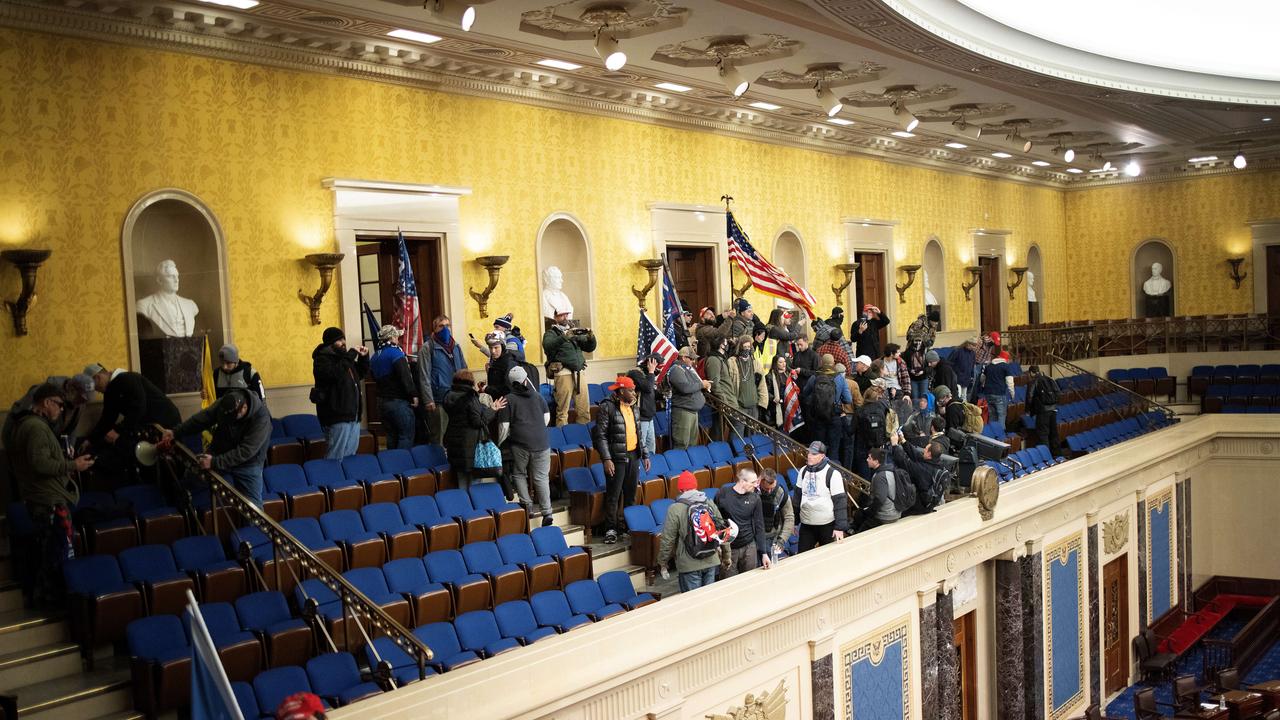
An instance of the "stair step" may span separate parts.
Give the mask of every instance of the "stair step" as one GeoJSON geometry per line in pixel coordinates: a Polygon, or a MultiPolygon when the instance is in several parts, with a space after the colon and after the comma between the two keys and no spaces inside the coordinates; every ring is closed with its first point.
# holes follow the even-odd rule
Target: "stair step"
{"type": "Polygon", "coordinates": [[[78,644],[71,642],[59,642],[0,655],[0,692],[6,692],[12,688],[31,684],[40,679],[49,679],[82,673],[83,668],[78,644]]]}
{"type": "Polygon", "coordinates": [[[47,680],[16,688],[11,691],[18,698],[19,716],[27,720],[83,720],[132,710],[132,694],[130,688],[130,671],[127,659],[113,657],[99,662],[95,670],[47,680]]]}
{"type": "Polygon", "coordinates": [[[598,576],[603,573],[624,568],[631,565],[629,557],[629,541],[620,540],[616,543],[611,545],[600,543],[591,544],[593,562],[592,563],[594,575],[598,576]]]}
{"type": "Polygon", "coordinates": [[[20,583],[4,579],[0,579],[0,612],[7,612],[22,609],[24,602],[22,590],[20,583]]]}
{"type": "Polygon", "coordinates": [[[8,654],[69,640],[70,636],[68,625],[61,615],[26,609],[0,612],[0,645],[8,654]]]}
{"type": "Polygon", "coordinates": [[[98,716],[89,720],[143,720],[145,715],[135,710],[126,710],[124,711],[114,712],[107,715],[98,716]]]}

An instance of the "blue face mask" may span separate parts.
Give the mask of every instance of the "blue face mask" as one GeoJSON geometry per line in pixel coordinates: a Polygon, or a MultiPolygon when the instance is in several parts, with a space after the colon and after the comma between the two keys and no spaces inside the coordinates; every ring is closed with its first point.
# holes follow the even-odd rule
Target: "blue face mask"
{"type": "Polygon", "coordinates": [[[452,342],[451,326],[443,326],[438,330],[436,334],[439,340],[443,343],[448,344],[452,342]]]}

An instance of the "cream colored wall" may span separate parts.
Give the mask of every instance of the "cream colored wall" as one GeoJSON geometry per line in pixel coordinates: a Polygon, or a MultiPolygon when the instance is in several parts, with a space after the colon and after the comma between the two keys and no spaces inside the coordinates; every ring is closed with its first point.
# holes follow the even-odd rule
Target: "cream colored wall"
{"type": "MultiPolygon", "coordinates": [[[[1274,529],[1280,513],[1280,495],[1275,464],[1266,461],[1241,459],[1216,462],[1204,471],[1193,475],[1192,494],[1193,579],[1198,583],[1214,575],[1226,575],[1280,579],[1280,558],[1274,529]],[[1247,529],[1252,532],[1232,532],[1233,528],[1247,529]]],[[[1275,445],[1269,445],[1270,452],[1275,452],[1275,445]]]]}

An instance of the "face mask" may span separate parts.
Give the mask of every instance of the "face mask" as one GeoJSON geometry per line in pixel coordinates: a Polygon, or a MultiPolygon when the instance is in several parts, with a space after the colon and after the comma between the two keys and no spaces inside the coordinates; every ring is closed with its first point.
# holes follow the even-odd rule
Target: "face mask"
{"type": "Polygon", "coordinates": [[[452,343],[451,326],[443,326],[438,330],[436,334],[440,341],[446,344],[452,343]]]}

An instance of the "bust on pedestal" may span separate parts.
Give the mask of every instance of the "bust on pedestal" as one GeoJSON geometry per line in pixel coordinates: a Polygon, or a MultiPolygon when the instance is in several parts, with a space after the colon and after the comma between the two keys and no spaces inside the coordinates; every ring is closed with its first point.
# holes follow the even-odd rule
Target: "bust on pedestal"
{"type": "Polygon", "coordinates": [[[543,273],[544,287],[541,300],[541,313],[545,320],[554,322],[555,316],[559,313],[568,312],[572,321],[574,308],[571,301],[563,291],[563,272],[556,266],[549,266],[543,273]]]}
{"type": "Polygon", "coordinates": [[[1035,273],[1028,269],[1025,274],[1026,289],[1027,295],[1027,301],[1030,303],[1038,302],[1037,297],[1035,281],[1035,273]]]}
{"type": "Polygon", "coordinates": [[[1142,287],[1144,304],[1145,317],[1170,317],[1172,313],[1172,283],[1162,275],[1163,268],[1159,262],[1151,264],[1151,277],[1145,281],[1142,287]]]}
{"type": "Polygon", "coordinates": [[[156,292],[137,301],[136,310],[139,317],[139,345],[141,372],[167,393],[196,391],[200,389],[200,375],[203,352],[202,338],[192,337],[196,329],[195,320],[200,310],[196,302],[178,295],[180,278],[176,263],[169,258],[157,265],[155,280],[158,288],[156,292]]]}
{"type": "Polygon", "coordinates": [[[195,318],[199,311],[198,305],[193,301],[178,295],[180,277],[175,261],[166,258],[157,266],[155,278],[158,291],[138,300],[136,308],[137,313],[147,320],[154,332],[147,333],[152,336],[173,337],[191,337],[195,329],[195,318]]]}

